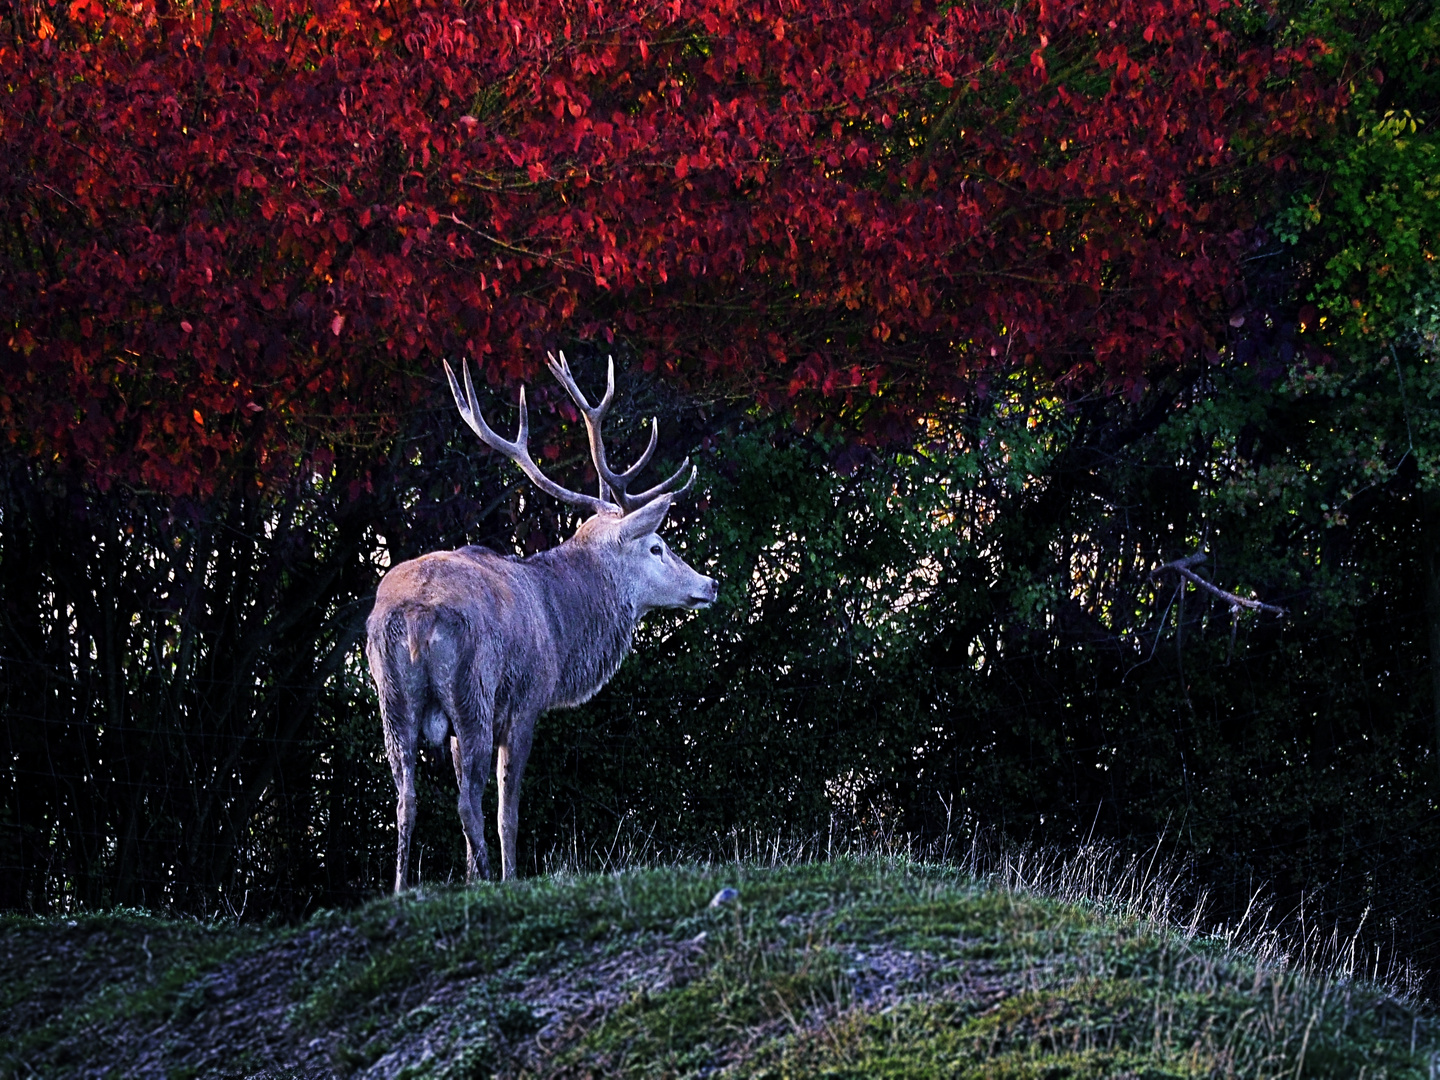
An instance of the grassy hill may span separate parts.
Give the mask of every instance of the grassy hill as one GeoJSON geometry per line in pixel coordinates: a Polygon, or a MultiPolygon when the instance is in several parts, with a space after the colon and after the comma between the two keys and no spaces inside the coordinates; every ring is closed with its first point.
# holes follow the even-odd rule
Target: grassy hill
{"type": "Polygon", "coordinates": [[[1289,971],[1174,928],[1043,897],[947,869],[891,860],[841,860],[800,866],[657,869],[527,880],[506,886],[424,889],[345,912],[321,912],[299,926],[263,928],[172,920],[126,911],[64,919],[4,918],[0,930],[0,1077],[362,1076],[367,1077],[1044,1077],[1432,1077],[1440,1036],[1430,1016],[1374,985],[1289,971]],[[736,900],[709,906],[723,886],[739,891],[736,900]]]}

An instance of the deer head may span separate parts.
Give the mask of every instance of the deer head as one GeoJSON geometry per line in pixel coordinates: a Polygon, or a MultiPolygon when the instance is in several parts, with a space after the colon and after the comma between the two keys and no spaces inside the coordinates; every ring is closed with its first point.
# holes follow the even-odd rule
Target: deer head
{"type": "Polygon", "coordinates": [[[563,352],[547,355],[548,368],[566,390],[585,421],[592,460],[599,480],[599,496],[592,496],[563,487],[545,475],[528,452],[528,415],[523,385],[519,397],[519,425],[515,441],[505,440],[491,429],[481,414],[467,363],[462,365],[463,388],[446,361],[444,368],[462,418],[487,446],[512,460],[538,488],[565,503],[592,512],[569,543],[591,547],[605,556],[604,563],[614,569],[618,591],[630,604],[637,618],[656,608],[704,609],[716,598],[717,582],[695,571],[671,550],[657,532],[674,500],[691,489],[698,471],[687,458],[669,478],[641,493],[631,494],[628,488],[652,458],[658,442],[658,418],[653,419],[648,446],[631,467],[618,473],[609,467],[601,426],[614,398],[614,359],[609,357],[606,392],[598,404],[592,406],[575,381],[563,352]]]}

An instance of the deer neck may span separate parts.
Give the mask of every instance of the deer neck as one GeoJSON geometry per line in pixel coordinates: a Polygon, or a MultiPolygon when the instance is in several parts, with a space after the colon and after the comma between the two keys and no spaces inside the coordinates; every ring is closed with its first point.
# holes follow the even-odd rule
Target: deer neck
{"type": "Polygon", "coordinates": [[[551,709],[578,705],[589,699],[613,676],[631,647],[638,618],[631,600],[626,596],[613,566],[592,546],[569,541],[535,558],[542,561],[550,572],[553,600],[548,609],[556,646],[557,674],[551,709]]]}

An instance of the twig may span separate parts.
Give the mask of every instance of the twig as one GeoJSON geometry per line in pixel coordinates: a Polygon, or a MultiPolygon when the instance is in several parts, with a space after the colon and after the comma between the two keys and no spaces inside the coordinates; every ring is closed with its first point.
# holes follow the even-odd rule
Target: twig
{"type": "Polygon", "coordinates": [[[1152,581],[1163,572],[1172,571],[1225,601],[1230,607],[1232,614],[1237,614],[1242,609],[1268,612],[1282,616],[1288,615],[1287,609],[1265,603],[1255,599],[1244,598],[1221,588],[1195,574],[1190,567],[1204,563],[1208,557],[1205,552],[1198,552],[1191,555],[1162,565],[1154,569],[1149,576],[1152,581]]]}
{"type": "MultiPolygon", "coordinates": [[[[1126,670],[1121,680],[1122,684],[1130,673],[1153,660],[1165,626],[1170,608],[1183,586],[1183,580],[1177,584],[1176,591],[1171,597],[1155,631],[1155,635],[1149,655],[1143,660],[1126,670]]],[[[1143,636],[1140,646],[1143,650],[1143,636]]]]}
{"type": "Polygon", "coordinates": [[[441,220],[447,220],[476,235],[494,246],[524,258],[528,258],[543,264],[547,263],[594,277],[594,272],[582,265],[560,257],[511,245],[453,214],[439,215],[441,220]]]}
{"type": "Polygon", "coordinates": [[[1399,387],[1407,434],[1407,450],[1394,468],[1396,472],[1403,463],[1413,452],[1413,434],[1411,428],[1410,412],[1403,379],[1403,370],[1392,342],[1389,347],[1394,361],[1399,387]]]}

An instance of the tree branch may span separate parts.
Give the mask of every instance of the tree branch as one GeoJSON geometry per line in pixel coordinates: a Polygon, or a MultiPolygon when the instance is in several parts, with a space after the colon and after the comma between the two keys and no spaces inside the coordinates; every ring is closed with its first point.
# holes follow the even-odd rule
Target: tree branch
{"type": "Polygon", "coordinates": [[[1208,557],[1207,553],[1200,551],[1186,557],[1163,564],[1151,571],[1149,578],[1153,581],[1161,574],[1167,571],[1174,572],[1225,601],[1229,606],[1232,614],[1237,614],[1241,609],[1268,612],[1281,616],[1289,614],[1286,609],[1253,599],[1244,598],[1222,589],[1197,575],[1190,568],[1205,562],[1208,557]]]}

